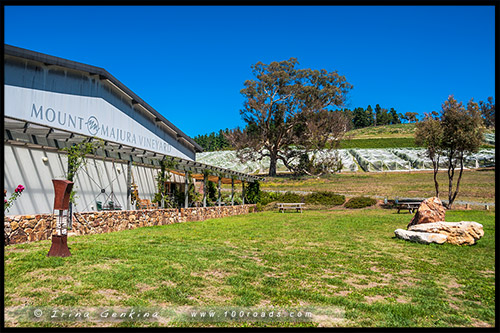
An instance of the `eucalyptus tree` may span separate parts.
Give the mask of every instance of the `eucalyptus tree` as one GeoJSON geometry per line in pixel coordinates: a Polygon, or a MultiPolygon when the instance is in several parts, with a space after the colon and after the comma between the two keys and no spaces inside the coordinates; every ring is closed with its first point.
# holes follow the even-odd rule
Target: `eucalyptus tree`
{"type": "MultiPolygon", "coordinates": [[[[240,91],[245,98],[244,106],[240,113],[246,125],[243,129],[237,128],[231,131],[227,136],[232,145],[237,149],[237,155],[242,162],[261,160],[265,157],[270,157],[269,176],[276,176],[277,163],[278,159],[290,168],[292,160],[298,158],[299,150],[302,154],[316,147],[321,138],[309,131],[312,128],[322,127],[322,132],[330,133],[328,141],[338,141],[342,134],[331,132],[336,126],[331,126],[333,117],[321,118],[316,115],[326,112],[332,112],[331,108],[344,106],[347,93],[352,87],[345,78],[335,71],[304,69],[297,69],[298,62],[295,57],[288,60],[266,64],[259,62],[251,66],[255,80],[248,80],[244,82],[245,88],[240,91]]],[[[346,117],[338,118],[343,121],[346,117]]]]}

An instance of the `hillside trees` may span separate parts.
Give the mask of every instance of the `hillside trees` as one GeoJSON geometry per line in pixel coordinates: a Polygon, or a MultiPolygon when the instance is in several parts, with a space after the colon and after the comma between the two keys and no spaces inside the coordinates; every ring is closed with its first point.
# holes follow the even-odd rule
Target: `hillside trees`
{"type": "MultiPolygon", "coordinates": [[[[450,209],[459,192],[460,182],[462,177],[465,157],[470,153],[474,153],[478,151],[482,141],[484,129],[483,122],[479,105],[471,99],[465,107],[451,95],[443,104],[440,114],[434,111],[432,115],[426,115],[423,122],[417,124],[416,141],[425,143],[429,157],[433,156],[441,155],[446,159],[448,178],[448,202],[447,207],[450,209]],[[454,184],[456,168],[460,171],[454,184]]],[[[433,160],[434,170],[434,178],[436,189],[436,195],[439,195],[439,190],[436,178],[437,168],[433,160]]]]}
{"type": "Polygon", "coordinates": [[[394,108],[391,108],[389,112],[390,116],[390,124],[400,124],[401,122],[401,121],[397,112],[394,108]]]}
{"type": "Polygon", "coordinates": [[[418,117],[417,119],[418,113],[414,112],[406,112],[403,119],[407,120],[409,123],[413,123],[413,122],[417,123],[418,121],[418,117]]]}
{"type": "Polygon", "coordinates": [[[371,125],[372,121],[373,118],[369,117],[372,116],[372,109],[370,105],[369,104],[366,110],[360,107],[354,109],[353,112],[353,116],[352,123],[353,121],[353,126],[355,129],[367,127],[371,125]]]}
{"type": "Polygon", "coordinates": [[[222,150],[226,149],[231,148],[230,142],[226,139],[225,134],[229,133],[229,129],[222,130],[221,128],[218,133],[214,132],[207,134],[203,135],[199,135],[193,138],[195,142],[196,142],[206,151],[211,151],[222,150]]]}
{"type": "Polygon", "coordinates": [[[330,72],[324,70],[300,69],[296,68],[298,61],[294,57],[288,60],[266,64],[259,62],[251,66],[256,80],[247,80],[241,92],[245,98],[244,107],[240,113],[247,126],[243,129],[237,128],[229,132],[227,138],[237,150],[237,155],[243,163],[249,160],[260,160],[266,156],[270,158],[269,176],[276,176],[277,161],[280,160],[290,168],[294,159],[314,149],[323,142],[332,146],[339,140],[348,128],[347,124],[340,126],[342,133],[333,133],[330,124],[346,119],[345,114],[341,112],[333,113],[330,108],[343,106],[348,92],[352,87],[343,76],[339,75],[336,71],[330,72]],[[320,129],[321,135],[310,129],[320,129]],[[328,116],[327,121],[321,116],[328,116]]]}
{"type": "Polygon", "coordinates": [[[493,98],[494,97],[489,96],[486,102],[482,101],[479,102],[479,105],[484,121],[486,127],[495,127],[495,104],[493,98]]]}

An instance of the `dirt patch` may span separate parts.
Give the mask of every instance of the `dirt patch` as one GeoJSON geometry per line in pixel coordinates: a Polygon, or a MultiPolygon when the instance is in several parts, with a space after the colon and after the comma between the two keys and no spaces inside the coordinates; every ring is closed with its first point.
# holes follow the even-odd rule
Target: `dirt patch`
{"type": "Polygon", "coordinates": [[[370,280],[374,278],[372,277],[368,277],[364,275],[356,275],[343,280],[347,283],[357,289],[364,289],[378,287],[382,286],[386,286],[389,284],[383,280],[385,282],[379,283],[380,282],[369,281],[370,280]],[[368,280],[368,282],[369,283],[363,284],[365,283],[361,283],[360,284],[361,280],[368,280]]]}
{"type": "Polygon", "coordinates": [[[191,275],[194,276],[199,277],[203,277],[204,279],[215,280],[222,280],[226,278],[231,275],[229,273],[218,269],[214,270],[213,270],[198,272],[191,272],[191,275]]]}
{"type": "Polygon", "coordinates": [[[155,286],[151,286],[147,284],[143,283],[139,283],[135,286],[139,289],[140,292],[145,292],[151,290],[157,289],[157,287],[155,286]]]}
{"type": "Polygon", "coordinates": [[[374,296],[364,296],[366,302],[370,304],[371,304],[378,301],[384,301],[385,299],[385,297],[383,296],[378,295],[374,296]]]}
{"type": "Polygon", "coordinates": [[[57,280],[62,281],[74,281],[73,277],[69,276],[61,276],[57,278],[57,280]]]}
{"type": "Polygon", "coordinates": [[[475,327],[493,327],[493,326],[485,322],[475,319],[471,319],[472,323],[472,326],[475,327]]]}
{"type": "Polygon", "coordinates": [[[462,285],[458,283],[457,283],[456,279],[452,278],[448,281],[448,282],[446,286],[447,286],[448,289],[455,288],[460,288],[464,286],[462,285]]]}
{"type": "Polygon", "coordinates": [[[378,272],[378,273],[382,272],[382,270],[376,266],[372,266],[371,268],[370,266],[370,270],[374,272],[378,272]]]}
{"type": "Polygon", "coordinates": [[[341,276],[339,272],[336,272],[329,269],[323,269],[324,274],[319,276],[322,278],[337,278],[341,276]]]}
{"type": "Polygon", "coordinates": [[[402,296],[398,296],[396,299],[396,302],[399,303],[405,304],[410,303],[410,300],[402,296]]]}
{"type": "Polygon", "coordinates": [[[129,298],[125,295],[121,294],[116,290],[110,289],[101,289],[96,291],[97,294],[104,296],[104,301],[110,301],[108,300],[115,301],[119,301],[129,298]]]}
{"type": "Polygon", "coordinates": [[[494,277],[495,275],[495,271],[487,270],[483,271],[478,272],[486,277],[494,277]]]}
{"type": "Polygon", "coordinates": [[[174,282],[169,280],[165,281],[162,281],[161,284],[166,286],[169,287],[175,287],[178,285],[174,282]]]}
{"type": "Polygon", "coordinates": [[[27,249],[19,248],[18,248],[7,246],[8,247],[4,247],[4,248],[5,253],[16,252],[14,253],[20,252],[24,252],[28,251],[27,249]]]}
{"type": "Polygon", "coordinates": [[[221,305],[226,304],[230,304],[232,300],[232,297],[227,296],[220,294],[221,290],[213,285],[207,285],[209,286],[202,287],[202,291],[198,292],[194,292],[195,296],[188,296],[188,299],[194,300],[198,302],[199,304],[203,305],[214,304],[221,305]]]}
{"type": "Polygon", "coordinates": [[[404,269],[406,270],[401,270],[399,273],[402,275],[408,275],[412,276],[416,273],[415,272],[414,270],[404,269]]]}
{"type": "Polygon", "coordinates": [[[344,290],[340,290],[342,291],[338,291],[333,294],[335,296],[342,296],[344,297],[351,293],[352,293],[352,291],[344,290]]]}
{"type": "Polygon", "coordinates": [[[53,290],[46,287],[42,287],[38,288],[32,289],[32,292],[41,292],[54,293],[57,291],[53,291],[53,290]]]}
{"type": "Polygon", "coordinates": [[[31,303],[31,299],[27,297],[18,297],[17,295],[13,295],[12,297],[11,295],[11,300],[14,305],[18,305],[20,304],[27,305],[31,303]]]}

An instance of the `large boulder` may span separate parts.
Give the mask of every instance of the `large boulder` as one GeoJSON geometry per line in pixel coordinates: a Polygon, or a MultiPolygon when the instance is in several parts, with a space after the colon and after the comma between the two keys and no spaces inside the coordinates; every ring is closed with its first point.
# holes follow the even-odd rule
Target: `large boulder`
{"type": "Polygon", "coordinates": [[[427,244],[433,243],[442,244],[447,241],[447,236],[442,234],[436,233],[423,232],[413,231],[401,229],[398,229],[394,231],[396,237],[402,239],[409,241],[427,244]]]}
{"type": "Polygon", "coordinates": [[[414,225],[409,227],[407,230],[419,233],[430,233],[439,234],[447,236],[446,242],[457,245],[472,245],[484,235],[483,226],[479,223],[470,221],[452,222],[442,222],[429,223],[414,225]]]}
{"type": "Polygon", "coordinates": [[[407,227],[408,231],[411,226],[416,225],[428,223],[432,223],[446,220],[445,219],[445,208],[442,203],[440,199],[436,197],[430,197],[432,198],[425,199],[420,205],[415,215],[410,222],[407,227]]]}

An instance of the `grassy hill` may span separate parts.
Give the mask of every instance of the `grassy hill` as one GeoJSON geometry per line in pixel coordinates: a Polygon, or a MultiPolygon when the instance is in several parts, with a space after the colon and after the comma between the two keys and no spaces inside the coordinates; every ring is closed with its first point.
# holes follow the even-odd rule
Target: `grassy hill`
{"type": "MultiPolygon", "coordinates": [[[[411,123],[409,124],[400,124],[369,127],[352,130],[347,133],[347,139],[342,142],[340,148],[347,149],[352,149],[357,148],[361,149],[390,148],[409,148],[420,147],[415,144],[415,139],[416,123],[411,123]]],[[[482,146],[482,148],[494,148],[494,145],[488,144],[485,142],[482,146]]],[[[492,130],[486,130],[487,133],[494,133],[494,129],[492,130]]]]}
{"type": "Polygon", "coordinates": [[[391,138],[413,138],[416,128],[416,123],[411,123],[409,124],[400,124],[371,127],[362,128],[349,131],[348,135],[352,137],[352,139],[368,139],[391,138]]]}
{"type": "Polygon", "coordinates": [[[369,127],[352,130],[347,133],[347,139],[342,142],[340,148],[346,149],[357,148],[363,149],[372,148],[398,148],[417,147],[414,138],[415,128],[416,128],[414,123],[410,124],[387,125],[374,127],[369,127]]]}

